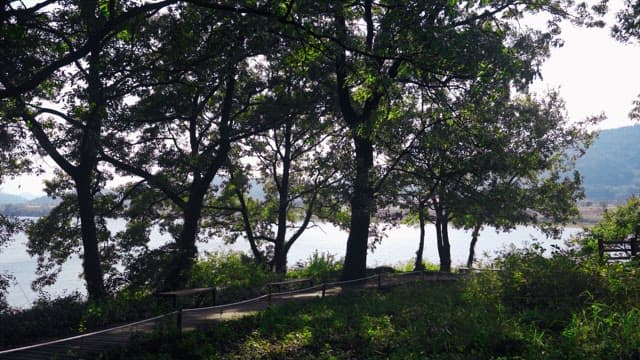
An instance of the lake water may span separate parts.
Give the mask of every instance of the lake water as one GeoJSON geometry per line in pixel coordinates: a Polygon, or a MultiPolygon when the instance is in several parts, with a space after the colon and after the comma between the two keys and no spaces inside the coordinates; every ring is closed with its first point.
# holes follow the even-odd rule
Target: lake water
{"type": "MultiPolygon", "coordinates": [[[[16,235],[15,240],[7,247],[0,250],[0,272],[10,272],[15,276],[16,282],[9,290],[7,300],[12,307],[28,307],[39,295],[30,288],[31,283],[35,278],[36,260],[26,253],[26,236],[22,233],[16,235]]],[[[476,248],[476,258],[494,257],[497,252],[511,246],[522,247],[537,239],[545,246],[558,245],[562,246],[563,242],[579,232],[578,228],[566,228],[561,240],[546,239],[544,235],[535,228],[522,226],[509,233],[497,233],[490,227],[481,232],[476,248]]],[[[329,224],[323,224],[306,231],[300,239],[289,250],[288,263],[290,267],[301,261],[305,261],[315,251],[333,254],[339,259],[345,255],[347,233],[329,224]]],[[[387,237],[374,250],[369,252],[367,263],[369,267],[384,265],[395,265],[408,262],[414,258],[418,243],[419,231],[417,227],[401,226],[389,231],[387,237]]],[[[47,293],[53,297],[76,291],[84,292],[84,283],[81,277],[81,261],[76,257],[65,263],[56,284],[45,289],[47,293]]],[[[453,265],[465,265],[471,236],[469,231],[449,229],[453,265]]],[[[199,251],[219,251],[234,250],[250,253],[248,242],[240,240],[233,245],[226,245],[219,239],[212,239],[208,242],[199,244],[199,251]]],[[[435,226],[428,226],[424,256],[425,261],[438,264],[438,258],[435,240],[435,226]]],[[[152,243],[157,246],[169,241],[168,235],[161,235],[156,231],[151,234],[152,243]]],[[[112,230],[123,229],[124,221],[114,220],[109,225],[112,230]]]]}

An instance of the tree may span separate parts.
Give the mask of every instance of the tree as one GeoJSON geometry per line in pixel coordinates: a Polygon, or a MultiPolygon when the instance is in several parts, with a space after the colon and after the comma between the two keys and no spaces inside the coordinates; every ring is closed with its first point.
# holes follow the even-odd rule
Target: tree
{"type": "Polygon", "coordinates": [[[377,171],[377,165],[393,165],[394,161],[375,159],[381,152],[378,126],[396,112],[402,112],[400,100],[409,88],[421,87],[435,97],[440,89],[451,89],[450,94],[456,95],[455,89],[464,88],[477,77],[508,76],[515,86],[526,86],[535,76],[539,62],[547,55],[555,29],[546,32],[520,31],[513,21],[528,12],[548,12],[559,18],[567,15],[564,8],[567,4],[507,2],[493,3],[473,3],[411,1],[398,5],[364,1],[355,3],[337,2],[306,7],[291,17],[309,17],[307,28],[313,28],[312,34],[328,40],[323,51],[329,61],[335,64],[334,73],[340,119],[348,129],[348,135],[351,139],[354,164],[350,201],[351,217],[343,275],[344,279],[364,277],[371,216],[375,208],[374,200],[387,171],[377,171]]]}
{"type": "Polygon", "coordinates": [[[579,238],[582,246],[582,251],[589,254],[598,254],[599,247],[598,241],[609,242],[618,242],[632,236],[638,236],[640,233],[640,198],[634,195],[629,198],[626,203],[620,206],[613,211],[605,210],[603,217],[598,223],[589,229],[585,229],[579,238]]]}
{"type": "Polygon", "coordinates": [[[81,2],[86,10],[94,9],[97,17],[102,16],[102,21],[93,22],[90,37],[86,32],[81,36],[76,23],[77,17],[58,16],[65,14],[68,7],[77,8],[80,2],[71,0],[50,0],[30,3],[10,0],[3,2],[0,11],[0,65],[0,99],[4,100],[22,96],[35,90],[56,75],[63,68],[86,57],[98,43],[112,38],[122,31],[131,20],[155,12],[176,1],[140,2],[128,1],[124,2],[106,1],[99,4],[95,1],[81,2]]]}
{"type": "Polygon", "coordinates": [[[275,97],[275,103],[269,107],[272,116],[283,118],[280,126],[247,140],[244,159],[254,159],[255,165],[234,166],[231,176],[230,184],[235,195],[236,206],[241,215],[236,224],[225,224],[223,228],[236,234],[242,231],[249,242],[255,258],[263,262],[270,261],[274,271],[285,274],[287,266],[287,253],[311,223],[313,217],[322,206],[324,194],[330,184],[336,181],[335,153],[330,150],[335,149],[336,129],[330,117],[323,113],[327,112],[325,101],[313,91],[313,87],[304,79],[290,79],[285,83],[294,85],[286,85],[285,94],[280,94],[275,97]],[[255,186],[260,186],[264,194],[264,198],[250,198],[246,195],[249,190],[249,178],[253,172],[257,177],[255,186]],[[272,254],[267,253],[272,246],[272,254]]]}
{"type": "Polygon", "coordinates": [[[105,69],[102,54],[104,46],[100,39],[96,39],[92,32],[94,28],[100,28],[100,24],[107,21],[107,17],[98,11],[97,4],[92,8],[88,2],[75,7],[71,6],[54,12],[53,18],[58,19],[70,18],[76,21],[76,25],[66,24],[73,30],[62,39],[82,34],[88,37],[94,43],[87,52],[86,64],[76,63],[76,71],[69,76],[61,72],[51,76],[42,84],[36,88],[38,92],[30,99],[21,94],[15,97],[16,107],[24,123],[40,146],[73,181],[77,196],[82,227],[83,252],[83,265],[89,298],[100,299],[106,295],[104,286],[97,239],[93,198],[99,187],[101,177],[97,170],[97,150],[100,140],[101,124],[104,116],[106,104],[106,86],[103,80],[105,69]],[[59,111],[50,106],[42,106],[41,101],[60,102],[62,88],[73,80],[86,82],[86,86],[77,85],[62,95],[67,98],[65,111],[59,111]]]}
{"type": "MultiPolygon", "coordinates": [[[[31,170],[31,163],[28,157],[33,151],[25,141],[21,141],[26,135],[24,128],[16,121],[11,113],[0,102],[0,186],[6,177],[10,177],[31,170]]],[[[23,230],[24,222],[16,218],[7,216],[0,214],[0,251],[13,240],[13,235],[17,232],[23,230]]],[[[2,272],[0,275],[0,313],[9,307],[5,297],[11,282],[14,278],[12,274],[7,272],[2,272]]]]}
{"type": "MultiPolygon", "coordinates": [[[[456,101],[439,106],[435,102],[423,110],[424,121],[429,122],[429,132],[408,151],[398,167],[398,173],[403,182],[399,187],[399,204],[421,219],[421,235],[417,254],[421,255],[424,244],[424,222],[428,205],[433,211],[441,270],[449,272],[451,261],[447,228],[449,223],[473,230],[468,265],[472,265],[474,256],[473,251],[480,231],[485,224],[507,232],[518,224],[534,224],[549,230],[557,230],[554,225],[565,222],[578,213],[574,202],[582,196],[580,178],[567,175],[562,180],[560,174],[568,174],[572,160],[584,153],[591,137],[580,124],[570,125],[564,117],[563,102],[556,93],[549,93],[543,101],[527,95],[513,95],[508,82],[480,81],[456,101]]],[[[411,129],[398,127],[396,137],[404,137],[403,132],[411,129]]],[[[419,270],[422,259],[418,255],[415,268],[419,270]]]]}
{"type": "Polygon", "coordinates": [[[135,54],[141,62],[138,68],[147,68],[132,79],[137,100],[120,111],[116,121],[110,124],[109,129],[114,146],[104,147],[101,157],[125,174],[139,177],[163,195],[175,208],[167,217],[175,220],[172,231],[175,239],[171,261],[164,270],[164,288],[179,288],[185,284],[197,252],[196,244],[204,203],[209,195],[215,196],[211,190],[213,180],[227,162],[232,144],[270,127],[269,118],[255,112],[256,105],[265,96],[266,82],[256,59],[268,48],[269,34],[260,27],[264,24],[233,13],[223,14],[185,6],[157,17],[146,31],[146,37],[140,47],[144,50],[135,54]]]}
{"type": "MultiPolygon", "coordinates": [[[[9,104],[36,141],[42,151],[48,155],[71,180],[67,188],[74,190],[81,227],[83,267],[89,298],[97,300],[106,296],[101,258],[100,241],[96,222],[102,222],[96,215],[94,201],[109,175],[100,168],[98,154],[103,141],[103,124],[107,119],[109,107],[118,107],[127,94],[126,81],[129,62],[121,56],[127,48],[136,25],[149,13],[164,7],[168,2],[148,4],[135,2],[61,1],[46,1],[30,7],[14,1],[4,4],[3,27],[7,30],[3,39],[3,52],[0,97],[9,104]]],[[[37,245],[37,252],[55,250],[41,246],[40,239],[33,239],[37,245]]]]}

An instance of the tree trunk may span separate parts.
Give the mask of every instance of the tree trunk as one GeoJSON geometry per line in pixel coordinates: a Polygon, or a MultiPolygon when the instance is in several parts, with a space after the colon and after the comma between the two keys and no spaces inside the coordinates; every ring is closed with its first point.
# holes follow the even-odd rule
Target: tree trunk
{"type": "Polygon", "coordinates": [[[421,201],[419,204],[418,211],[419,219],[420,233],[419,246],[416,252],[416,256],[414,268],[414,271],[421,271],[425,270],[423,262],[423,256],[425,237],[425,206],[421,201]]]}
{"type": "MultiPolygon", "coordinates": [[[[88,58],[89,67],[87,80],[88,110],[83,119],[84,127],[79,146],[79,161],[77,166],[70,171],[66,171],[73,179],[75,183],[81,222],[81,228],[83,247],[83,269],[86,282],[88,295],[91,300],[100,300],[106,296],[95,220],[94,197],[94,189],[92,189],[92,181],[96,175],[98,162],[97,157],[98,151],[101,141],[101,134],[102,120],[107,116],[104,89],[101,77],[102,68],[101,50],[96,43],[88,58]]],[[[90,12],[83,12],[89,26],[95,25],[96,20],[90,12]]],[[[93,3],[91,9],[95,8],[93,3]]]]}
{"type": "Polygon", "coordinates": [[[351,212],[350,231],[348,239],[344,265],[342,275],[342,280],[349,280],[361,278],[366,276],[366,264],[368,245],[368,234],[369,230],[371,209],[373,204],[372,191],[370,180],[370,172],[373,165],[373,147],[370,140],[354,134],[356,166],[356,174],[351,202],[351,212]]]}
{"type": "Polygon", "coordinates": [[[448,232],[448,218],[446,214],[442,219],[441,223],[443,255],[441,258],[440,271],[447,272],[451,272],[451,261],[450,244],[448,232]]]}
{"type": "Polygon", "coordinates": [[[81,229],[83,248],[83,269],[88,295],[90,300],[100,300],[106,296],[106,290],[105,290],[99,250],[97,240],[97,234],[94,209],[93,204],[93,195],[91,189],[90,180],[88,174],[81,176],[75,178],[76,192],[78,197],[81,229]]]}
{"type": "Polygon", "coordinates": [[[275,271],[280,274],[285,274],[287,270],[287,249],[286,245],[287,221],[289,206],[290,169],[291,165],[291,150],[292,146],[291,139],[291,133],[292,127],[291,120],[287,120],[284,131],[284,153],[282,157],[282,176],[279,183],[278,194],[279,198],[278,221],[274,250],[274,263],[275,271]]]}
{"type": "Polygon", "coordinates": [[[475,258],[475,247],[478,239],[479,233],[481,226],[480,224],[476,224],[473,229],[472,235],[472,239],[470,244],[468,260],[467,261],[467,267],[472,269],[475,258]]]}
{"type": "Polygon", "coordinates": [[[166,277],[164,286],[166,290],[173,290],[183,288],[190,278],[192,266],[197,256],[197,249],[196,242],[199,229],[199,224],[205,192],[200,189],[191,191],[191,195],[187,204],[183,211],[183,225],[178,239],[176,239],[176,250],[172,257],[168,272],[165,277],[166,277]]]}
{"type": "Polygon", "coordinates": [[[446,221],[446,217],[443,210],[435,200],[436,223],[437,244],[440,263],[440,271],[446,272],[450,272],[451,268],[451,264],[450,245],[449,243],[447,225],[448,227],[448,221],[446,221]]]}

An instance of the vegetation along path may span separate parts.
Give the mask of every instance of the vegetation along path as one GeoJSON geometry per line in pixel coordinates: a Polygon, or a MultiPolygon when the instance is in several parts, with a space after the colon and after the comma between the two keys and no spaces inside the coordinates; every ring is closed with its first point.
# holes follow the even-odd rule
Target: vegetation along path
{"type": "Polygon", "coordinates": [[[344,292],[395,286],[417,281],[435,282],[459,280],[460,275],[435,272],[413,272],[398,274],[379,274],[356,280],[334,283],[326,283],[298,290],[269,293],[255,298],[235,303],[206,307],[185,309],[165,314],[148,319],[78,336],[7,350],[0,352],[0,359],[66,359],[91,358],[93,354],[126,345],[135,334],[147,334],[179,327],[181,331],[187,331],[214,326],[217,321],[235,319],[252,314],[265,309],[270,306],[276,306],[292,301],[301,301],[320,297],[337,295],[344,292]]]}

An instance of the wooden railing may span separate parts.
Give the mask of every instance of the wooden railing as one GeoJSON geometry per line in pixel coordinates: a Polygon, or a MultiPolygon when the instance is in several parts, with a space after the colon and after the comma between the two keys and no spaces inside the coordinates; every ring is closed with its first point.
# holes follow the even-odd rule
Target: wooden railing
{"type": "Polygon", "coordinates": [[[598,250],[599,256],[602,261],[619,261],[630,260],[638,256],[640,250],[639,243],[640,225],[635,229],[634,233],[628,236],[623,239],[611,241],[606,241],[602,238],[598,238],[598,250]]]}

